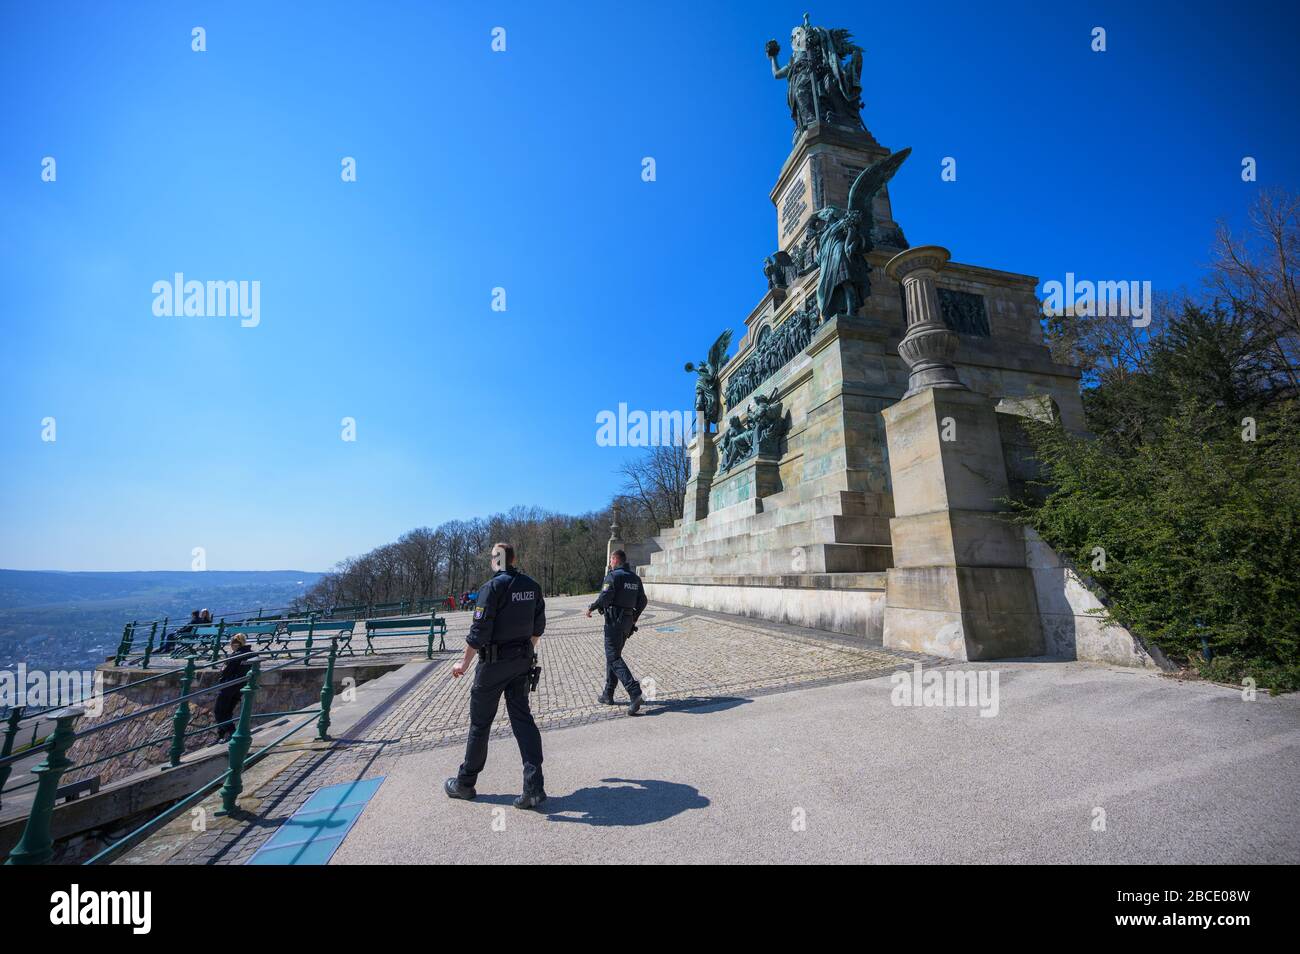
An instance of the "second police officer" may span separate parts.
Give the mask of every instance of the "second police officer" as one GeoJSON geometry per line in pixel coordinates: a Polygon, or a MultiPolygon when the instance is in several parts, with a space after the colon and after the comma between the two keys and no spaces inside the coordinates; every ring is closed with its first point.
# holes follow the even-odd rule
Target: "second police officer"
{"type": "Polygon", "coordinates": [[[642,689],[622,657],[622,651],[648,601],[639,576],[627,567],[627,559],[624,550],[615,550],[609,558],[610,572],[606,575],[600,593],[585,613],[589,618],[594,610],[600,610],[604,616],[604,645],[606,660],[606,680],[604,690],[598,701],[610,705],[614,704],[613,695],[617,685],[620,681],[630,697],[627,715],[636,715],[643,703],[642,689]]]}

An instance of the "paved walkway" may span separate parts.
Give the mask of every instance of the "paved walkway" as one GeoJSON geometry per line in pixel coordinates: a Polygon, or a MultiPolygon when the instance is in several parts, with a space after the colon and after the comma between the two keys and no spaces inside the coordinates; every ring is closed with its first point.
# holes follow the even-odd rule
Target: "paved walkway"
{"type": "MultiPolygon", "coordinates": [[[[247,774],[242,804],[250,811],[245,817],[215,820],[216,799],[205,802],[210,822],[205,833],[190,832],[191,817],[182,817],[127,857],[130,862],[242,863],[311,793],[324,785],[386,773],[414,754],[437,749],[439,759],[452,767],[438,777],[454,773],[467,732],[470,678],[451,679],[451,663],[459,657],[470,618],[468,613],[448,613],[448,651],[431,663],[414,662],[401,671],[403,688],[334,747],[320,751],[278,753],[247,774]]],[[[746,704],[755,697],[802,687],[858,681],[909,666],[918,656],[865,645],[860,641],[783,625],[653,604],[645,613],[624,654],[649,699],[644,716],[746,704]]],[[[539,651],[543,674],[538,692],[531,695],[531,707],[547,738],[556,729],[617,720],[630,722],[621,709],[596,703],[604,678],[601,620],[582,615],[591,596],[548,600],[548,627],[539,651]]],[[[503,704],[495,726],[491,761],[519,765],[503,704]]]]}
{"type": "Polygon", "coordinates": [[[381,770],[388,777],[334,858],[339,864],[794,862],[959,863],[1300,863],[1300,834],[1293,821],[1300,794],[1300,706],[1294,698],[1245,700],[1232,689],[1074,663],[1000,664],[998,716],[982,718],[974,708],[913,708],[892,706],[889,678],[788,692],[551,732],[545,736],[548,799],[544,812],[520,812],[509,806],[520,785],[517,754],[512,741],[495,742],[475,802],[452,802],[436,790],[440,780],[454,771],[459,753],[445,750],[413,754],[381,770]]]}
{"type": "MultiPolygon", "coordinates": [[[[814,631],[653,605],[626,653],[637,677],[655,684],[657,701],[635,720],[593,701],[603,672],[599,622],[580,616],[585,597],[554,601],[542,655],[543,684],[532,700],[544,733],[548,799],[544,812],[518,812],[509,805],[519,788],[519,758],[502,712],[476,802],[451,802],[438,789],[459,763],[466,725],[469,679],[450,680],[451,653],[384,677],[399,687],[331,749],[280,753],[248,773],[241,817],[215,821],[197,837],[184,817],[128,857],[135,862],[242,863],[315,790],[335,782],[386,776],[383,784],[333,859],[335,863],[596,862],[1300,862],[1300,835],[1291,818],[1300,797],[1300,698],[1243,700],[1237,691],[1153,674],[1072,663],[1000,663],[996,717],[983,717],[977,707],[894,706],[889,673],[911,669],[913,659],[814,631]]],[[[927,668],[952,673],[989,670],[927,661],[927,668]]],[[[469,617],[453,613],[450,632],[463,637],[469,617]]]]}

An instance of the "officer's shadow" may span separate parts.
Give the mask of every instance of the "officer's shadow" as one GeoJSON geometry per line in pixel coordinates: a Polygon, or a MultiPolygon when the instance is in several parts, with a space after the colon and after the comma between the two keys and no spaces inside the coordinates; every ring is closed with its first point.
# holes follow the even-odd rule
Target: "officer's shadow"
{"type": "Polygon", "coordinates": [[[681,713],[700,715],[726,711],[753,702],[748,697],[716,696],[707,697],[693,696],[647,703],[641,714],[642,717],[660,715],[668,713],[681,713]]]}
{"type": "Polygon", "coordinates": [[[648,779],[605,778],[601,786],[584,787],[564,796],[548,798],[541,807],[546,813],[548,821],[574,823],[603,827],[635,826],[663,821],[689,810],[707,807],[711,802],[692,785],[648,779]]]}

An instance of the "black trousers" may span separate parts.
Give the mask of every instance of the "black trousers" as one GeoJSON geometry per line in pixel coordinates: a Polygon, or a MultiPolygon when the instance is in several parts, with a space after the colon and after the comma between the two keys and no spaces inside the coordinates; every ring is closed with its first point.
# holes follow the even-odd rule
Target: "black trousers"
{"type": "Polygon", "coordinates": [[[240,700],[240,686],[236,685],[222,690],[218,692],[213,713],[214,724],[218,724],[217,732],[219,741],[233,734],[236,726],[232,724],[228,725],[219,725],[233,719],[236,707],[240,700]]]}
{"type": "Polygon", "coordinates": [[[531,652],[517,658],[477,663],[470,699],[470,729],[464,761],[460,767],[457,777],[462,785],[473,786],[486,763],[489,735],[498,710],[501,696],[505,695],[507,712],[523,763],[523,791],[526,795],[543,791],[542,752],[541,736],[529,709],[529,671],[531,667],[531,652]]]}
{"type": "Polygon", "coordinates": [[[606,665],[605,695],[612,696],[620,681],[631,699],[641,694],[640,686],[622,657],[622,651],[630,632],[631,623],[612,622],[607,618],[604,627],[604,642],[606,665]]]}

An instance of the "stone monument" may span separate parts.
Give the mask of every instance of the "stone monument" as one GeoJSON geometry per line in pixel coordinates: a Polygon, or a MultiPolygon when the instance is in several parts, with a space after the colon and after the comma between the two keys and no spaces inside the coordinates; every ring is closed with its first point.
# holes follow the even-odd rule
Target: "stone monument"
{"type": "Polygon", "coordinates": [[[790,59],[782,67],[778,42],[766,44],[773,76],[785,82],[795,141],[769,195],[776,218],[776,249],[762,263],[768,289],[744,321],[744,332],[729,359],[730,331],[717,338],[706,361],[694,366],[700,425],[689,447],[691,467],[683,518],[649,542],[649,563],[639,566],[651,599],[815,627],[958,659],[1033,655],[1058,648],[1063,627],[1081,627],[1067,602],[1050,599],[1052,620],[1038,602],[1060,568],[1039,556],[1031,573],[1023,532],[1001,513],[1009,486],[1027,477],[1017,417],[1049,405],[1069,430],[1083,429],[1078,369],[1053,361],[1043,342],[1035,277],[950,261],[947,250],[933,245],[911,247],[894,216],[888,183],[905,169],[909,149],[892,150],[879,143],[861,120],[861,50],[846,30],[817,28],[806,19],[792,31],[790,59]]]}

